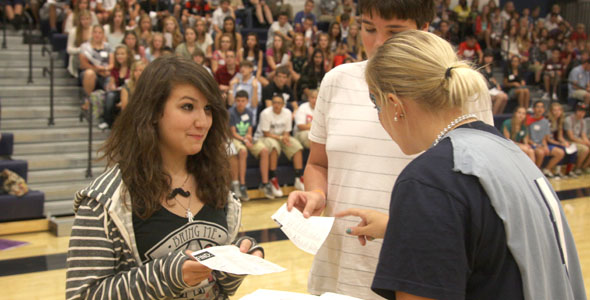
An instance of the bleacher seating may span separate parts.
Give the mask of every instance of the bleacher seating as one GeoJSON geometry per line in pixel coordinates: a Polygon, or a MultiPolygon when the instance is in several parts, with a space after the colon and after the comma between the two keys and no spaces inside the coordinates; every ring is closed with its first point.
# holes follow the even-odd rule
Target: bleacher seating
{"type": "MultiPolygon", "coordinates": [[[[295,175],[293,167],[292,162],[288,160],[284,154],[281,154],[279,157],[276,173],[278,180],[281,185],[292,185],[295,179],[295,175]]],[[[250,189],[257,189],[261,181],[259,167],[259,161],[255,159],[249,152],[247,161],[246,180],[246,186],[250,189]]],[[[305,167],[309,154],[309,149],[304,149],[302,154],[303,158],[303,166],[305,167]]]]}
{"type": "MultiPolygon", "coordinates": [[[[0,194],[0,201],[0,222],[4,221],[8,221],[39,218],[43,217],[43,211],[45,198],[43,192],[30,190],[25,196],[19,197],[7,194],[0,194]]],[[[28,163],[23,160],[13,160],[7,159],[5,160],[0,160],[0,171],[8,169],[14,172],[27,181],[28,163]]],[[[13,138],[12,134],[2,133],[2,138],[0,141],[0,155],[4,156],[8,156],[12,155],[13,149],[13,138]]],[[[3,186],[3,179],[0,177],[0,186],[3,186]]]]}
{"type": "Polygon", "coordinates": [[[11,155],[12,157],[14,145],[14,135],[11,133],[2,133],[0,139],[0,157],[10,158],[11,155]]]}

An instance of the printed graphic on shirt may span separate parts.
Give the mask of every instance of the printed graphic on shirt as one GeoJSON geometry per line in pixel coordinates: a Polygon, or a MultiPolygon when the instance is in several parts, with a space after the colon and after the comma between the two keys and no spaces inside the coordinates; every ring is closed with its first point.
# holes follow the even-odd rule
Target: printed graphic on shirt
{"type": "MultiPolygon", "coordinates": [[[[184,250],[189,249],[192,251],[196,251],[211,247],[220,245],[224,243],[228,240],[228,234],[227,230],[218,224],[206,221],[196,221],[185,225],[172,232],[146,252],[145,256],[151,260],[164,256],[173,251],[180,249],[184,250]]],[[[217,294],[218,287],[215,284],[215,278],[211,275],[208,280],[202,282],[194,287],[184,290],[178,299],[210,299],[212,295],[217,294]]]]}
{"type": "Polygon", "coordinates": [[[146,252],[145,256],[151,260],[164,256],[173,251],[178,249],[196,251],[204,249],[208,247],[220,245],[224,243],[228,238],[228,234],[227,230],[218,224],[206,221],[194,221],[196,222],[188,223],[172,232],[146,252]]]}
{"type": "MultiPolygon", "coordinates": [[[[247,133],[248,129],[251,125],[250,121],[243,121],[243,120],[236,124],[236,129],[239,135],[241,136],[245,136],[247,133]]],[[[248,116],[246,115],[245,115],[246,117],[248,116]]]]}
{"type": "Polygon", "coordinates": [[[286,124],[280,120],[272,120],[270,126],[270,132],[277,134],[281,134],[281,133],[285,132],[287,124],[286,124]]]}

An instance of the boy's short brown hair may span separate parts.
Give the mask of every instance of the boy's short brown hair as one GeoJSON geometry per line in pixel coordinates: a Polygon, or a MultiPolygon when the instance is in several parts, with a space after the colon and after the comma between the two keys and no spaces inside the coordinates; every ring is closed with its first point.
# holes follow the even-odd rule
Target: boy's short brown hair
{"type": "Polygon", "coordinates": [[[431,22],[435,15],[434,0],[386,0],[388,1],[380,0],[360,0],[359,5],[361,14],[368,14],[372,17],[373,12],[376,12],[382,19],[391,19],[396,18],[402,20],[415,20],[418,29],[420,29],[426,24],[431,22]]]}

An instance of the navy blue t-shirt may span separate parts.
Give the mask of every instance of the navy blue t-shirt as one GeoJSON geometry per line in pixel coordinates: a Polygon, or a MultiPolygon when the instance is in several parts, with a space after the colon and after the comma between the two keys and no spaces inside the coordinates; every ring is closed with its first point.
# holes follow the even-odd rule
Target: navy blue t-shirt
{"type": "Polygon", "coordinates": [[[235,127],[238,134],[243,137],[247,134],[249,128],[253,126],[253,114],[250,109],[246,107],[244,111],[241,113],[238,112],[235,106],[234,106],[229,109],[230,121],[230,127],[235,127]]]}
{"type": "MultiPolygon", "coordinates": [[[[453,150],[451,140],[446,137],[436,146],[428,150],[414,160],[402,171],[395,184],[391,198],[388,224],[372,288],[378,294],[389,299],[395,299],[395,290],[419,296],[443,300],[460,299],[497,300],[524,299],[520,271],[507,246],[504,225],[492,206],[489,198],[476,177],[453,171],[453,150]]],[[[478,121],[460,127],[481,130],[502,136],[495,128],[478,121]]]]}

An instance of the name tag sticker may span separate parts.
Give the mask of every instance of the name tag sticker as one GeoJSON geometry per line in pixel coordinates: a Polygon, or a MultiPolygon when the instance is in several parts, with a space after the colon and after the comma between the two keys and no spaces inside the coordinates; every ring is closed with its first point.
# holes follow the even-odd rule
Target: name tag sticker
{"type": "Polygon", "coordinates": [[[514,80],[515,78],[515,76],[513,75],[509,75],[508,79],[509,77],[509,80],[514,80]]]}
{"type": "Polygon", "coordinates": [[[241,116],[241,120],[244,121],[248,121],[250,119],[249,116],[250,115],[245,114],[241,116]]]}
{"type": "Polygon", "coordinates": [[[102,58],[107,58],[108,56],[108,52],[104,51],[102,51],[101,50],[100,55],[102,58]]]}
{"type": "Polygon", "coordinates": [[[539,131],[541,129],[540,125],[534,125],[533,128],[535,131],[539,131]]]}

